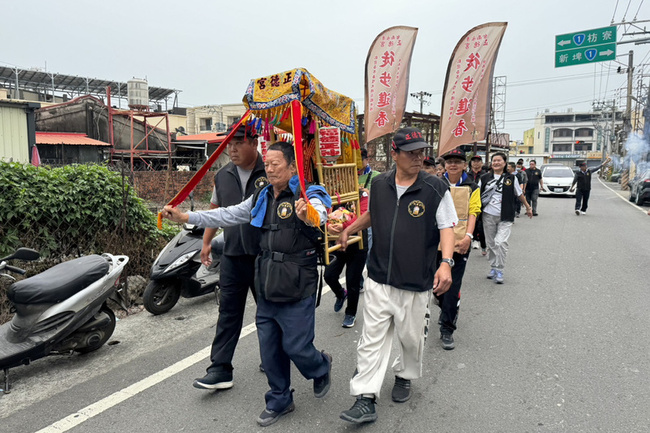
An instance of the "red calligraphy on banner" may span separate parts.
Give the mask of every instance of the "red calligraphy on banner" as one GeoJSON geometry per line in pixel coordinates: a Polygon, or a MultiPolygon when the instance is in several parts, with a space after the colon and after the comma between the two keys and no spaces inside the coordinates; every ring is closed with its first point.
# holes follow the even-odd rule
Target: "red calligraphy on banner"
{"type": "Polygon", "coordinates": [[[379,67],[392,66],[395,60],[395,55],[394,51],[387,51],[383,54],[382,59],[383,63],[379,67]]]}
{"type": "Polygon", "coordinates": [[[453,132],[453,135],[458,138],[462,136],[464,132],[468,130],[464,119],[460,119],[456,127],[453,132]]]}
{"type": "Polygon", "coordinates": [[[381,92],[378,94],[378,98],[377,107],[379,108],[383,108],[389,105],[390,105],[391,97],[391,93],[389,92],[381,92]]]}
{"type": "Polygon", "coordinates": [[[466,58],[467,66],[463,72],[467,71],[471,68],[478,69],[478,67],[481,63],[480,58],[480,54],[478,53],[470,53],[470,54],[467,60],[466,58]]]}
{"type": "Polygon", "coordinates": [[[471,93],[472,92],[472,88],[474,84],[474,81],[471,76],[468,76],[462,81],[461,86],[465,92],[471,93]]]}
{"type": "Polygon", "coordinates": [[[365,137],[366,142],[378,137],[394,132],[400,126],[408,96],[408,75],[412,51],[418,29],[404,26],[397,26],[387,29],[378,35],[371,46],[366,61],[365,100],[365,137]]]}
{"type": "Polygon", "coordinates": [[[379,80],[381,84],[385,86],[390,88],[390,85],[392,78],[391,74],[389,72],[385,71],[379,76],[379,80]]]}
{"type": "Polygon", "coordinates": [[[473,28],[462,37],[457,44],[450,59],[448,67],[443,98],[438,154],[443,155],[458,146],[484,140],[487,136],[491,106],[491,81],[498,50],[507,25],[504,21],[484,24],[473,28]]]}
{"type": "Polygon", "coordinates": [[[380,128],[383,127],[387,124],[388,120],[387,114],[384,110],[380,111],[378,116],[375,122],[380,128]]]}
{"type": "Polygon", "coordinates": [[[460,99],[455,113],[457,116],[461,116],[469,112],[471,99],[465,98],[461,98],[463,99],[460,99]]]}

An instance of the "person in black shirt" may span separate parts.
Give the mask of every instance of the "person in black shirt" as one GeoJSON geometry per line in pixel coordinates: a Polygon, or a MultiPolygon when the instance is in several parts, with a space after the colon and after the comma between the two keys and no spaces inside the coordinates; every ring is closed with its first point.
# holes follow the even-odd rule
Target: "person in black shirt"
{"type": "Polygon", "coordinates": [[[528,179],[526,186],[525,194],[526,200],[532,207],[533,216],[538,216],[537,209],[537,205],[539,194],[540,189],[543,188],[543,183],[541,170],[536,167],[536,161],[532,159],[529,163],[529,168],[526,172],[528,179]]]}
{"type": "Polygon", "coordinates": [[[601,168],[612,160],[608,156],[607,160],[600,165],[594,168],[588,169],[585,161],[580,164],[580,170],[575,174],[572,187],[577,184],[576,194],[575,213],[577,215],[584,215],[586,212],[590,195],[591,185],[591,174],[601,169],[601,168]]]}
{"type": "MultiPolygon", "coordinates": [[[[254,285],[255,259],[260,250],[259,246],[261,230],[248,224],[224,228],[225,245],[220,265],[220,292],[219,314],[214,338],[211,350],[210,363],[205,376],[194,381],[193,386],[200,389],[219,390],[233,388],[233,370],[232,361],[241,330],[249,289],[256,301],[256,295],[254,285]]],[[[228,150],[231,161],[217,172],[214,178],[214,189],[210,209],[238,204],[253,194],[256,189],[268,185],[262,157],[257,150],[257,133],[254,129],[241,125],[237,130],[228,146],[228,150]]],[[[207,227],[204,232],[201,260],[206,267],[211,265],[211,242],[218,229],[207,227]]],[[[227,132],[232,131],[234,123],[227,132]]]]}

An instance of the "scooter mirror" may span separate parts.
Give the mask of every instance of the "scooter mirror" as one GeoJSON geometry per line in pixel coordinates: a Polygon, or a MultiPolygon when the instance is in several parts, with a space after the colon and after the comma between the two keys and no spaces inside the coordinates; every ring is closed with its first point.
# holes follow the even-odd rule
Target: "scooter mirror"
{"type": "Polygon", "coordinates": [[[20,248],[8,259],[15,259],[27,261],[31,261],[36,260],[40,258],[40,253],[32,249],[26,248],[20,248]]]}

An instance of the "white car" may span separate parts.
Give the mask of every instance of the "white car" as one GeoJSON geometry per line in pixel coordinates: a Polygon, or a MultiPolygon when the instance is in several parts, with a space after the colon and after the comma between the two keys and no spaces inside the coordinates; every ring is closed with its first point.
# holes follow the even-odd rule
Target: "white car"
{"type": "Polygon", "coordinates": [[[540,189],[540,196],[562,196],[575,197],[575,186],[571,187],[574,177],[574,172],[570,167],[560,164],[548,164],[541,167],[542,177],[544,187],[540,189]]]}

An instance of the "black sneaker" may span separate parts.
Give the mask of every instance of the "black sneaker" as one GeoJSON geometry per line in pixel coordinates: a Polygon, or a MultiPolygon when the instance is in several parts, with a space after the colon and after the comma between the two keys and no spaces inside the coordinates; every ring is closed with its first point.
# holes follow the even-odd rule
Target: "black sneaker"
{"type": "Polygon", "coordinates": [[[336,298],[335,304],[334,307],[334,312],[339,312],[342,308],[344,303],[347,298],[347,291],[344,291],[344,293],[342,297],[340,298],[336,298]]]}
{"type": "Polygon", "coordinates": [[[232,371],[217,371],[215,372],[209,372],[202,378],[197,378],[193,383],[193,387],[200,389],[221,390],[225,389],[229,389],[233,387],[233,376],[232,371]]]}
{"type": "Polygon", "coordinates": [[[442,348],[446,350],[452,350],[456,347],[455,346],[454,340],[452,334],[446,334],[444,333],[440,336],[442,348]]]}
{"type": "Polygon", "coordinates": [[[341,412],[340,417],[342,419],[349,422],[359,424],[369,422],[373,422],[377,420],[377,414],[375,410],[375,399],[366,397],[359,396],[353,406],[349,410],[341,412]]]}
{"type": "Polygon", "coordinates": [[[316,398],[321,398],[325,396],[330,389],[331,381],[332,356],[328,354],[323,351],[322,354],[326,357],[329,362],[328,372],[324,375],[318,378],[314,378],[313,386],[314,394],[316,398]]]}
{"type": "Polygon", "coordinates": [[[408,401],[411,397],[411,380],[405,379],[395,376],[395,383],[393,388],[391,397],[394,402],[402,403],[408,401]]]}
{"type": "Polygon", "coordinates": [[[277,412],[272,410],[266,409],[261,413],[257,420],[258,425],[265,427],[277,422],[280,417],[295,410],[295,406],[292,401],[283,411],[277,412]]]}

